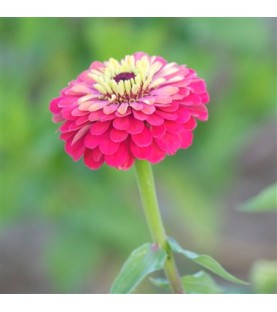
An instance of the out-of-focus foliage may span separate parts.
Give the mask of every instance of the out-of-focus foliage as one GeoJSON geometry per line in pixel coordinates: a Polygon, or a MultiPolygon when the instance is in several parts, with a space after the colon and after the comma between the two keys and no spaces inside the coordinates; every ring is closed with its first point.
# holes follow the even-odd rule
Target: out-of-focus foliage
{"type": "Polygon", "coordinates": [[[275,185],[271,185],[257,195],[242,206],[241,208],[243,211],[254,212],[269,211],[273,211],[277,209],[277,184],[273,184],[275,185]]]}
{"type": "Polygon", "coordinates": [[[219,220],[223,207],[218,205],[218,197],[232,184],[236,157],[259,125],[271,120],[275,110],[274,81],[275,77],[274,26],[272,20],[259,18],[214,19],[208,18],[96,18],[1,18],[1,58],[4,70],[1,74],[1,103],[0,108],[1,126],[4,136],[0,141],[1,163],[1,181],[4,194],[1,204],[1,226],[3,232],[12,225],[30,220],[41,220],[49,225],[51,236],[45,249],[44,264],[55,292],[80,292],[95,280],[110,286],[123,261],[134,248],[150,240],[141,209],[133,171],[123,172],[104,167],[97,171],[89,171],[82,162],[74,163],[65,152],[48,109],[50,99],[57,96],[60,90],[94,60],[104,60],[110,57],[119,58],[136,51],[144,51],[195,68],[200,76],[206,79],[211,98],[209,106],[210,118],[207,123],[200,123],[196,131],[194,143],[191,148],[165,160],[154,168],[162,211],[169,234],[181,239],[184,228],[190,245],[206,253],[217,241],[220,225],[219,220]],[[101,279],[97,277],[101,271],[101,279]]]}
{"type": "Polygon", "coordinates": [[[254,264],[254,265],[251,271],[251,283],[253,288],[256,293],[265,294],[276,294],[277,292],[277,261],[259,260],[254,264]]]}

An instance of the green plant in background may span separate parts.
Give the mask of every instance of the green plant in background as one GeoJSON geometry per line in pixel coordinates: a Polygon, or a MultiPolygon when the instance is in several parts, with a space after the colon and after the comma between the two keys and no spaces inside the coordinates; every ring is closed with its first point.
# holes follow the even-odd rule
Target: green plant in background
{"type": "MultiPolygon", "coordinates": [[[[229,239],[222,234],[221,219],[225,217],[225,211],[221,202],[233,190],[238,178],[237,163],[246,147],[263,127],[272,123],[275,110],[274,96],[275,59],[272,20],[259,18],[220,19],[206,18],[109,18],[59,19],[26,18],[16,19],[1,19],[1,56],[4,61],[5,81],[1,75],[1,93],[6,104],[0,106],[0,113],[3,118],[3,128],[4,140],[0,142],[0,149],[4,169],[0,180],[4,184],[3,212],[1,216],[1,234],[18,227],[30,226],[28,222],[37,223],[49,232],[47,244],[42,244],[44,251],[42,265],[51,287],[48,291],[66,292],[105,291],[111,283],[111,277],[131,250],[149,239],[142,215],[138,207],[138,195],[135,191],[132,169],[124,174],[106,167],[90,174],[81,164],[72,165],[69,159],[64,157],[60,142],[53,140],[55,125],[49,126],[49,112],[45,105],[53,95],[93,59],[120,58],[137,50],[143,50],[153,54],[159,53],[168,59],[183,63],[185,59],[193,67],[197,67],[201,76],[205,77],[213,100],[210,110],[210,123],[198,125],[193,149],[164,160],[163,164],[154,166],[162,216],[166,218],[169,236],[179,237],[182,245],[214,254],[221,241],[229,239]],[[105,195],[108,188],[109,196],[105,195]]],[[[182,274],[187,274],[195,268],[187,262],[186,266],[178,265],[182,274]]],[[[136,292],[154,292],[146,280],[136,292]]],[[[246,276],[242,267],[228,268],[246,276]]],[[[225,263],[223,254],[220,259],[225,263]]],[[[30,237],[24,237],[26,243],[30,237]]]]}
{"type": "MultiPolygon", "coordinates": [[[[251,270],[250,275],[251,284],[254,292],[264,294],[270,294],[277,293],[277,260],[268,260],[260,259],[255,262],[251,270]]],[[[276,184],[274,184],[269,186],[263,190],[257,195],[250,199],[244,204],[240,207],[242,211],[255,213],[260,212],[266,212],[275,211],[277,208],[277,188],[276,184]]]]}
{"type": "Polygon", "coordinates": [[[257,212],[276,211],[277,209],[277,184],[274,184],[269,186],[264,190],[253,198],[251,198],[248,202],[241,206],[241,210],[247,212],[257,212]]]}
{"type": "Polygon", "coordinates": [[[277,292],[277,261],[261,260],[257,260],[259,261],[256,261],[251,270],[250,275],[251,280],[251,284],[255,293],[264,294],[276,294],[277,292]]]}

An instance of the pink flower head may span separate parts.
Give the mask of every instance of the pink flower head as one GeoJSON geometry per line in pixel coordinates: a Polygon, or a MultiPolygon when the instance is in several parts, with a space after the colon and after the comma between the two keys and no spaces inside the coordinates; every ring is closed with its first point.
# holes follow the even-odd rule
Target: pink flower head
{"type": "Polygon", "coordinates": [[[163,58],[156,56],[150,56],[145,53],[140,52],[125,57],[120,62],[112,58],[105,62],[93,62],[88,69],[83,72],[65,88],[61,91],[60,96],[52,100],[50,106],[54,122],[62,122],[60,129],[60,138],[65,141],[65,150],[76,162],[83,156],[85,164],[92,169],[97,169],[104,163],[119,169],[127,169],[133,165],[135,159],[143,159],[153,163],[158,163],[167,155],[173,155],[180,149],[186,149],[192,144],[193,132],[197,124],[196,119],[204,121],[209,117],[205,104],[209,102],[209,97],[204,80],[198,77],[195,71],[184,66],[173,63],[169,63],[163,58]]]}

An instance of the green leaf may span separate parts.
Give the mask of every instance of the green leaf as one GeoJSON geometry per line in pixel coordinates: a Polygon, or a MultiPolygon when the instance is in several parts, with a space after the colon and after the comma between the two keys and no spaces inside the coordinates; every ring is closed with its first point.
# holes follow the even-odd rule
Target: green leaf
{"type": "MultiPolygon", "coordinates": [[[[216,294],[221,293],[221,290],[211,277],[210,275],[203,271],[200,271],[192,275],[187,275],[182,277],[182,283],[186,294],[216,294]]],[[[162,278],[150,278],[151,282],[156,286],[160,288],[169,290],[170,288],[169,282],[166,279],[162,278]]]]}
{"type": "Polygon", "coordinates": [[[164,265],[167,256],[165,251],[160,248],[154,244],[147,243],[134,250],[124,264],[119,274],[113,284],[111,288],[110,293],[115,294],[124,294],[132,292],[135,288],[147,275],[151,273],[162,269],[164,265]]]}
{"type": "Polygon", "coordinates": [[[187,275],[183,277],[182,278],[182,282],[186,293],[195,294],[216,294],[221,292],[220,288],[218,286],[211,277],[210,275],[203,271],[200,271],[192,275],[187,275]]]}
{"type": "Polygon", "coordinates": [[[252,198],[240,207],[242,211],[250,212],[271,211],[275,211],[277,208],[277,184],[273,184],[268,187],[262,191],[256,196],[252,198]]]}
{"type": "Polygon", "coordinates": [[[249,284],[235,277],[228,272],[214,259],[210,256],[202,254],[200,255],[191,251],[183,249],[173,238],[168,238],[168,242],[173,251],[179,253],[183,255],[187,258],[197,263],[202,266],[221,277],[226,280],[231,281],[231,282],[245,285],[249,284]]]}
{"type": "Polygon", "coordinates": [[[251,277],[252,286],[256,294],[276,294],[277,292],[277,261],[275,260],[267,260],[261,259],[257,261],[256,261],[253,266],[251,270],[250,279],[251,277]]]}

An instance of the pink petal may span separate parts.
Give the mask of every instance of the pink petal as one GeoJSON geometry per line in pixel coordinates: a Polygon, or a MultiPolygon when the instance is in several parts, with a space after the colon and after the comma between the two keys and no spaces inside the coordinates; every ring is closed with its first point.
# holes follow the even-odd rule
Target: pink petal
{"type": "Polygon", "coordinates": [[[105,155],[111,155],[115,153],[118,150],[120,143],[112,141],[107,133],[105,135],[101,136],[101,139],[99,144],[99,148],[101,152],[105,155]]]}
{"type": "Polygon", "coordinates": [[[72,141],[75,134],[75,132],[67,132],[65,133],[61,133],[59,137],[60,137],[60,139],[65,141],[71,139],[72,141]]]}
{"type": "Polygon", "coordinates": [[[115,114],[108,114],[108,115],[103,113],[103,111],[101,111],[101,114],[99,120],[100,121],[102,122],[112,120],[115,118],[114,115],[115,114]]]}
{"type": "Polygon", "coordinates": [[[122,115],[124,115],[126,112],[129,106],[128,103],[123,103],[118,107],[117,111],[122,115]]]}
{"type": "Polygon", "coordinates": [[[184,132],[180,134],[182,140],[181,147],[179,148],[185,149],[192,145],[193,139],[193,133],[190,131],[184,131],[184,132]]]}
{"type": "Polygon", "coordinates": [[[110,114],[114,112],[118,109],[119,104],[109,104],[111,105],[106,105],[103,109],[104,114],[110,114]]]}
{"type": "Polygon", "coordinates": [[[172,102],[172,98],[170,96],[160,95],[162,96],[157,95],[156,97],[155,95],[155,103],[166,104],[168,104],[172,102]]]}
{"type": "Polygon", "coordinates": [[[159,139],[163,137],[166,132],[166,129],[164,123],[163,125],[155,126],[151,127],[151,130],[150,130],[154,138],[158,138],[159,139]]]}
{"type": "Polygon", "coordinates": [[[121,142],[125,140],[128,136],[128,132],[122,130],[118,130],[114,128],[112,128],[109,133],[110,139],[114,142],[121,142]]]}
{"type": "Polygon", "coordinates": [[[157,109],[156,114],[164,119],[170,120],[174,120],[177,119],[178,116],[177,113],[171,112],[166,112],[159,110],[158,111],[157,109]]]}
{"type": "Polygon", "coordinates": [[[92,149],[93,149],[98,146],[101,140],[101,136],[97,136],[93,135],[90,133],[89,133],[85,136],[84,140],[84,144],[87,148],[92,149]]]}
{"type": "Polygon", "coordinates": [[[175,133],[179,133],[184,131],[184,125],[182,124],[170,121],[165,121],[164,125],[165,125],[167,131],[174,134],[175,133]]]}
{"type": "Polygon", "coordinates": [[[94,111],[96,112],[91,112],[89,115],[88,119],[90,120],[88,121],[99,121],[101,117],[102,115],[103,117],[103,112],[101,111],[94,111]]]}
{"type": "Polygon", "coordinates": [[[84,142],[83,138],[76,142],[77,143],[72,144],[72,139],[67,140],[65,146],[65,150],[68,154],[72,156],[74,161],[76,161],[80,159],[83,154],[85,150],[84,142]]]}
{"type": "Polygon", "coordinates": [[[141,110],[144,106],[142,103],[136,102],[131,102],[130,105],[133,109],[137,110],[141,110]]]}
{"type": "Polygon", "coordinates": [[[152,151],[148,158],[149,161],[154,164],[159,162],[165,158],[166,154],[163,150],[160,149],[154,141],[153,141],[152,145],[151,143],[152,151]]]}
{"type": "Polygon", "coordinates": [[[116,129],[121,130],[127,130],[129,128],[130,124],[130,118],[128,117],[117,117],[119,118],[115,118],[113,122],[113,125],[116,129]]]}
{"type": "Polygon", "coordinates": [[[133,110],[133,114],[135,118],[136,119],[144,121],[144,119],[145,121],[148,117],[149,116],[140,111],[137,111],[133,110]]]}
{"type": "Polygon", "coordinates": [[[89,114],[89,113],[85,111],[80,111],[77,107],[73,109],[72,110],[71,115],[76,117],[80,116],[84,116],[89,114]]]}
{"type": "Polygon", "coordinates": [[[170,86],[167,86],[159,88],[153,90],[153,91],[150,93],[154,95],[165,96],[169,96],[177,93],[179,90],[178,88],[170,86]]]}
{"type": "Polygon", "coordinates": [[[202,104],[201,98],[202,97],[196,94],[192,94],[191,92],[191,94],[185,97],[181,102],[182,104],[187,105],[197,105],[202,104]]]}
{"type": "Polygon", "coordinates": [[[155,102],[155,97],[153,96],[145,96],[141,98],[140,97],[139,101],[145,104],[150,105],[154,104],[155,102]]]}
{"type": "Polygon", "coordinates": [[[182,142],[180,137],[178,135],[167,132],[160,140],[156,139],[156,142],[158,146],[168,154],[171,155],[175,154],[176,152],[180,147],[182,142]]]}
{"type": "Polygon", "coordinates": [[[188,108],[184,106],[180,106],[178,112],[177,110],[178,115],[178,119],[177,117],[176,122],[183,123],[187,122],[191,117],[191,113],[189,109],[188,108]]]}
{"type": "Polygon", "coordinates": [[[75,120],[76,117],[71,115],[72,111],[72,107],[70,106],[68,107],[66,107],[62,108],[60,112],[63,118],[69,120],[75,120]]]}
{"type": "Polygon", "coordinates": [[[59,113],[60,109],[58,106],[58,104],[60,100],[60,98],[54,98],[50,103],[50,111],[55,114],[55,113],[59,113]]]}
{"type": "Polygon", "coordinates": [[[190,90],[192,90],[194,94],[195,93],[199,94],[207,92],[206,91],[206,85],[204,80],[201,80],[200,79],[193,81],[189,86],[190,90]]]}
{"type": "Polygon", "coordinates": [[[179,94],[183,95],[185,97],[189,95],[190,91],[188,88],[180,88],[179,90],[179,94]]]}
{"type": "Polygon", "coordinates": [[[65,96],[67,97],[62,97],[59,102],[58,105],[60,107],[65,107],[75,104],[77,104],[79,97],[80,96],[65,96]]]}
{"type": "Polygon", "coordinates": [[[210,98],[208,93],[206,92],[207,93],[200,94],[202,104],[207,104],[209,102],[210,98]]]}
{"type": "Polygon", "coordinates": [[[117,168],[123,170],[127,170],[133,165],[134,161],[134,157],[129,153],[127,160],[120,166],[117,168]]]}
{"type": "Polygon", "coordinates": [[[206,106],[202,105],[194,105],[189,107],[189,112],[190,110],[191,115],[197,118],[202,121],[206,121],[208,118],[208,112],[206,106]]]}
{"type": "Polygon", "coordinates": [[[141,111],[145,114],[149,115],[154,113],[156,109],[154,105],[144,105],[143,109],[141,111]]]}
{"type": "Polygon", "coordinates": [[[184,95],[178,94],[174,94],[176,95],[172,95],[172,100],[182,100],[184,97],[184,95]]]}
{"type": "Polygon", "coordinates": [[[89,131],[90,125],[85,125],[87,126],[82,127],[75,135],[73,139],[71,144],[73,145],[76,142],[81,138],[89,131]]]}
{"type": "Polygon", "coordinates": [[[190,118],[190,120],[185,123],[183,127],[184,127],[185,130],[190,131],[194,130],[196,128],[197,124],[196,120],[194,118],[190,118]]]}
{"type": "Polygon", "coordinates": [[[179,103],[177,102],[173,102],[168,106],[161,106],[160,105],[159,110],[161,110],[165,112],[175,112],[179,107],[179,103]]]}
{"type": "Polygon", "coordinates": [[[52,118],[52,121],[55,123],[60,122],[64,120],[61,115],[60,117],[60,114],[54,114],[52,118]]]}
{"type": "Polygon", "coordinates": [[[116,152],[111,155],[105,155],[105,160],[108,165],[118,168],[124,164],[128,159],[129,155],[127,147],[126,142],[121,142],[123,143],[120,143],[118,148],[116,152]]]}
{"type": "Polygon", "coordinates": [[[133,134],[138,134],[142,132],[144,128],[144,122],[140,120],[134,119],[136,118],[131,118],[130,121],[129,127],[127,131],[129,131],[127,132],[131,134],[135,135],[133,134]]]}
{"type": "Polygon", "coordinates": [[[149,129],[145,126],[142,132],[139,134],[132,135],[132,139],[134,143],[140,147],[144,147],[150,145],[152,143],[153,139],[152,135],[149,129]]]}
{"type": "Polygon", "coordinates": [[[111,124],[111,122],[109,121],[102,122],[98,121],[100,122],[96,122],[91,125],[90,132],[93,135],[100,135],[106,132],[111,124]]]}
{"type": "Polygon", "coordinates": [[[133,54],[136,61],[141,59],[143,56],[147,56],[148,58],[148,55],[146,53],[142,52],[137,52],[133,54]]]}
{"type": "Polygon", "coordinates": [[[77,83],[76,85],[72,85],[74,86],[68,88],[64,93],[67,95],[85,94],[88,94],[92,92],[92,89],[89,87],[84,83],[77,83]]]}
{"type": "Polygon", "coordinates": [[[89,168],[94,170],[100,168],[104,161],[104,158],[100,151],[98,150],[94,150],[86,149],[86,150],[84,154],[84,162],[89,168]],[[99,156],[100,154],[100,158],[99,156]]]}
{"type": "Polygon", "coordinates": [[[150,115],[147,119],[147,121],[150,125],[155,126],[159,126],[163,124],[164,122],[164,118],[161,117],[156,114],[152,114],[154,115],[150,115]]]}
{"type": "Polygon", "coordinates": [[[132,140],[130,143],[130,147],[131,151],[135,158],[142,159],[148,159],[152,152],[152,147],[151,145],[144,147],[140,147],[136,145],[132,140]]]}
{"type": "Polygon", "coordinates": [[[132,108],[129,106],[128,106],[126,111],[123,113],[121,113],[117,111],[116,110],[115,115],[117,117],[121,117],[119,118],[130,115],[132,112],[132,108]]]}
{"type": "Polygon", "coordinates": [[[88,84],[92,84],[94,81],[88,74],[91,72],[88,70],[83,71],[78,77],[78,81],[79,80],[88,84]]]}
{"type": "Polygon", "coordinates": [[[86,115],[84,116],[78,117],[75,121],[76,125],[81,125],[87,122],[88,122],[88,116],[86,115]]]}
{"type": "Polygon", "coordinates": [[[82,129],[82,125],[77,125],[72,121],[67,121],[60,127],[60,131],[64,133],[65,132],[75,131],[80,129],[81,127],[82,129]]]}

